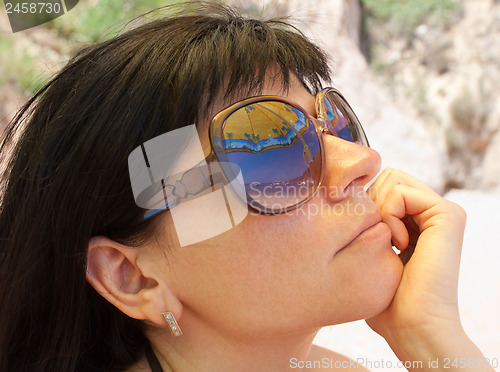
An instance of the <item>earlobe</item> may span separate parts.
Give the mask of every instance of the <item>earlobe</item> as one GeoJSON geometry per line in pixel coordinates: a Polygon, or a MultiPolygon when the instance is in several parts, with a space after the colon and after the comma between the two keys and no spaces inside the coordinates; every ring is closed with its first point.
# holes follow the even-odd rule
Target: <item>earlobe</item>
{"type": "Polygon", "coordinates": [[[125,246],[103,236],[95,236],[89,242],[87,257],[87,280],[92,287],[108,301],[128,316],[137,319],[149,320],[159,325],[165,326],[165,322],[161,314],[167,310],[174,312],[178,319],[182,311],[182,306],[177,298],[170,289],[165,286],[159,278],[154,278],[153,270],[148,270],[148,266],[139,264],[140,254],[146,254],[145,249],[125,246]]]}

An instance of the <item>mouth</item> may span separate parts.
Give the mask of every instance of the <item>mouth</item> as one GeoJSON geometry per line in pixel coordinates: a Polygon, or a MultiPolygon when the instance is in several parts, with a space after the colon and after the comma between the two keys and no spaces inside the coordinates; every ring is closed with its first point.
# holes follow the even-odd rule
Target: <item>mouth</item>
{"type": "Polygon", "coordinates": [[[366,216],[366,217],[361,224],[361,227],[357,230],[356,230],[342,247],[342,248],[335,253],[336,254],[345,249],[355,241],[361,239],[368,238],[371,233],[376,234],[378,229],[385,227],[383,222],[382,222],[380,213],[377,209],[377,211],[366,216]]]}

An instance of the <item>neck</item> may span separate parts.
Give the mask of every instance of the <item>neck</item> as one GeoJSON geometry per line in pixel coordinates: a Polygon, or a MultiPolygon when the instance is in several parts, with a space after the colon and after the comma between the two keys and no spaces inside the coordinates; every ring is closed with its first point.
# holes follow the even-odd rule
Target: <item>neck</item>
{"type": "Polygon", "coordinates": [[[235,335],[218,331],[202,321],[183,322],[183,337],[173,338],[167,328],[160,328],[150,329],[147,333],[155,353],[162,366],[163,371],[188,371],[211,370],[227,371],[238,370],[254,370],[281,371],[290,369],[290,359],[307,360],[317,330],[312,330],[290,334],[268,334],[264,331],[255,334],[235,335]]]}

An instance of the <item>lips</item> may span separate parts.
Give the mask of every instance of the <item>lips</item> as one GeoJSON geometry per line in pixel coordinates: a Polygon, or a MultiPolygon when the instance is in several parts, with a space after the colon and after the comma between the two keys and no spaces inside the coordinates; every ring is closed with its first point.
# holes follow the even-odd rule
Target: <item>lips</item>
{"type": "Polygon", "coordinates": [[[378,209],[373,212],[367,215],[361,224],[360,228],[355,231],[350,237],[340,250],[336,252],[336,254],[341,251],[348,246],[365,232],[375,226],[381,222],[381,215],[378,209]]]}

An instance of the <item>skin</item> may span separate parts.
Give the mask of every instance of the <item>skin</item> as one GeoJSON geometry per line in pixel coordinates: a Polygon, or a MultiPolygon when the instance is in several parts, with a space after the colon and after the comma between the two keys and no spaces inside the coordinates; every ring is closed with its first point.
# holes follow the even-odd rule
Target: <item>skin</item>
{"type": "MultiPolygon", "coordinates": [[[[243,222],[225,233],[193,245],[179,248],[170,213],[162,214],[162,229],[155,239],[139,249],[123,246],[105,237],[94,237],[89,244],[87,280],[93,287],[128,316],[143,320],[149,325],[147,334],[164,370],[195,371],[201,370],[278,371],[290,369],[290,358],[318,360],[326,356],[338,361],[346,358],[332,352],[312,346],[314,336],[322,326],[369,318],[368,324],[386,339],[401,360],[417,360],[429,357],[439,350],[440,356],[449,355],[451,348],[444,348],[445,340],[431,335],[436,327],[454,335],[470,356],[479,353],[460,331],[456,298],[456,284],[465,216],[461,208],[445,200],[424,185],[401,172],[385,171],[366,194],[362,188],[380,172],[380,157],[374,150],[324,134],[326,164],[323,184],[326,189],[294,213],[275,216],[248,215],[243,222]],[[392,248],[391,239],[400,250],[419,238],[413,259],[405,268],[392,248]],[[181,337],[172,337],[161,315],[165,311],[173,312],[185,334],[181,337]],[[407,214],[414,215],[415,230],[409,229],[401,221],[407,214]],[[339,209],[349,210],[349,205],[358,205],[360,213],[338,213],[339,209]],[[418,345],[416,350],[404,345],[418,345]],[[322,213],[306,213],[312,210],[322,213]]],[[[289,92],[283,92],[280,83],[267,79],[262,94],[286,96],[315,116],[314,99],[292,76],[289,92]]],[[[223,108],[222,103],[208,114],[199,135],[205,152],[209,152],[207,129],[210,116],[223,108]]],[[[142,361],[131,370],[148,370],[147,364],[142,361]]]]}

